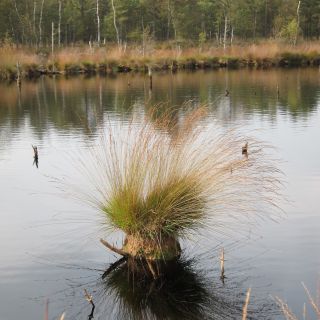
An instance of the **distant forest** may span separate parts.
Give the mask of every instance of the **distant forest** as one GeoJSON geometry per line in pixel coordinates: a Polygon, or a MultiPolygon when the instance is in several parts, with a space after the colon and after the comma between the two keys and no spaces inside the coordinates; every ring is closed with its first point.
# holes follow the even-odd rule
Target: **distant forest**
{"type": "Polygon", "coordinates": [[[276,38],[283,39],[289,42],[296,42],[297,38],[312,39],[320,39],[320,0],[161,0],[14,0],[0,0],[0,43],[8,42],[18,44],[36,46],[51,45],[52,35],[56,44],[63,46],[84,42],[99,43],[112,42],[120,44],[139,42],[146,40],[155,41],[166,41],[173,40],[182,44],[192,44],[210,41],[221,45],[235,41],[253,41],[263,38],[276,38]]]}

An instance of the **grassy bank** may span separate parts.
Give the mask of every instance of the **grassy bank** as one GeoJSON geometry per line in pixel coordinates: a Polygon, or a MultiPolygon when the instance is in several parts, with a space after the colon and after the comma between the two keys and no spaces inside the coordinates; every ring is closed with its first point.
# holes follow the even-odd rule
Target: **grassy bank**
{"type": "Polygon", "coordinates": [[[211,46],[184,48],[178,46],[160,45],[148,50],[144,54],[141,46],[133,46],[122,48],[110,45],[99,47],[80,46],[58,49],[52,55],[49,47],[39,50],[27,48],[18,48],[11,46],[0,46],[0,80],[13,80],[17,78],[18,71],[16,65],[19,61],[22,77],[32,78],[45,74],[64,74],[68,75],[77,74],[109,74],[121,72],[147,72],[150,66],[154,71],[169,70],[175,71],[182,70],[212,69],[223,68],[242,68],[246,67],[254,68],[289,67],[320,66],[320,42],[308,42],[302,43],[295,47],[277,42],[267,42],[259,44],[236,45],[224,49],[220,47],[211,46]]]}

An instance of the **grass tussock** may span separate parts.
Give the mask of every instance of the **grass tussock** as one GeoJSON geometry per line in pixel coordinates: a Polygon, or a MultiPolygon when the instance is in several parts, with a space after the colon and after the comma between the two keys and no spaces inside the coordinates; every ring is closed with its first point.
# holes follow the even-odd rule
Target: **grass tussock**
{"type": "Polygon", "coordinates": [[[267,145],[253,139],[248,140],[248,154],[243,155],[241,151],[246,141],[236,130],[221,131],[210,124],[206,117],[206,107],[200,107],[182,116],[170,111],[156,118],[157,108],[138,119],[133,119],[129,124],[114,128],[105,133],[98,146],[92,149],[90,166],[86,160],[83,165],[94,187],[92,197],[93,204],[99,208],[105,218],[106,224],[123,231],[130,238],[141,239],[161,246],[163,239],[175,239],[186,236],[208,226],[217,232],[223,233],[240,228],[246,217],[250,219],[269,214],[277,205],[280,196],[281,174],[267,154],[267,145]]]}

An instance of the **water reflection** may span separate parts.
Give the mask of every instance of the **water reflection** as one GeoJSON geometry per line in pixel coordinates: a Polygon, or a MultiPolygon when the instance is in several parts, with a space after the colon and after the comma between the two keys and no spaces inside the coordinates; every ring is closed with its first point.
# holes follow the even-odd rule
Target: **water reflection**
{"type": "Polygon", "coordinates": [[[134,272],[128,265],[124,264],[105,277],[102,283],[105,289],[105,295],[113,294],[118,302],[119,318],[126,319],[169,319],[199,319],[206,318],[206,309],[209,308],[210,300],[215,301],[219,307],[218,309],[223,310],[223,304],[220,305],[219,300],[211,297],[208,289],[203,277],[192,269],[192,261],[187,261],[179,260],[170,264],[170,270],[160,278],[155,280],[142,271],[138,272],[134,272]]]}
{"type": "MultiPolygon", "coordinates": [[[[167,265],[165,271],[160,278],[155,279],[140,265],[133,271],[132,266],[127,263],[118,263],[105,273],[100,280],[89,287],[92,293],[95,306],[93,315],[95,319],[104,319],[107,314],[111,319],[185,319],[241,319],[242,309],[245,298],[245,289],[241,287],[241,282],[228,279],[228,284],[224,286],[214,276],[213,271],[200,269],[195,259],[190,259],[183,257],[178,260],[167,265]]],[[[250,307],[248,319],[272,319],[275,314],[275,307],[272,301],[256,301],[250,307]]],[[[87,314],[92,318],[92,308],[84,307],[82,313],[74,316],[84,319],[83,315],[87,314]]],[[[88,288],[88,284],[83,285],[88,288]]]]}
{"type": "Polygon", "coordinates": [[[30,125],[39,138],[52,127],[64,131],[79,129],[84,135],[89,135],[104,122],[105,113],[122,114],[130,113],[138,107],[146,108],[151,105],[166,101],[174,105],[180,105],[189,98],[199,102],[208,102],[211,107],[217,109],[217,116],[224,121],[248,117],[252,114],[260,114],[275,118],[279,112],[288,114],[292,120],[308,118],[316,109],[319,98],[319,91],[320,79],[318,70],[310,69],[306,70],[302,70],[236,71],[227,71],[223,70],[208,73],[202,72],[195,73],[159,74],[155,76],[153,92],[150,98],[148,90],[148,78],[138,75],[121,75],[111,78],[85,78],[79,77],[70,79],[60,78],[42,78],[38,81],[32,82],[24,82],[20,92],[15,85],[0,84],[0,127],[9,126],[15,131],[24,126],[26,118],[30,121],[30,125]],[[230,93],[225,95],[226,90],[230,93]]]}
{"type": "MultiPolygon", "coordinates": [[[[273,303],[264,301],[270,293],[283,297],[298,313],[305,298],[299,283],[303,279],[312,290],[313,278],[319,265],[319,216],[319,150],[314,147],[314,138],[319,135],[320,78],[318,69],[301,70],[227,71],[167,74],[155,74],[153,80],[153,92],[149,93],[148,79],[143,76],[131,74],[105,78],[43,78],[33,82],[23,82],[20,93],[16,85],[0,84],[0,127],[1,203],[0,210],[2,219],[0,237],[1,256],[0,317],[12,320],[23,318],[39,319],[43,313],[43,307],[29,301],[30,297],[40,295],[43,302],[47,297],[53,305],[50,310],[56,313],[55,320],[65,309],[68,319],[87,320],[92,308],[83,297],[83,287],[95,297],[94,319],[139,319],[143,317],[153,319],[239,319],[246,291],[252,285],[253,298],[250,302],[250,317],[260,319],[276,319],[273,303]],[[149,119],[156,122],[159,114],[166,112],[165,103],[161,106],[159,102],[167,101],[176,106],[191,98],[195,103],[209,101],[213,116],[223,124],[239,125],[243,120],[249,129],[261,126],[268,129],[265,138],[283,149],[281,157],[289,161],[284,166],[291,186],[290,195],[296,202],[297,209],[288,212],[289,220],[277,225],[263,225],[261,242],[253,241],[249,249],[237,250],[237,257],[229,257],[227,277],[225,287],[219,280],[219,270],[212,272],[212,262],[200,257],[181,260],[165,281],[157,282],[130,276],[124,264],[102,279],[100,274],[76,269],[67,271],[34,261],[25,254],[31,252],[39,256],[49,256],[53,260],[69,261],[79,266],[88,258],[88,266],[94,268],[110,260],[99,250],[93,212],[84,212],[83,222],[79,220],[82,208],[71,204],[71,199],[53,199],[45,194],[54,192],[46,174],[56,177],[55,165],[62,167],[69,165],[63,155],[71,147],[80,149],[109,121],[124,121],[133,113],[148,116],[149,105],[158,104],[158,114],[149,119]],[[253,262],[256,270],[239,270],[239,260],[261,254],[265,247],[268,251],[253,262]],[[31,170],[32,144],[39,146],[40,170],[31,170]],[[50,219],[58,214],[63,218],[56,225],[50,219]],[[51,225],[47,229],[33,227],[40,222],[51,225]],[[66,294],[60,292],[72,281],[72,289],[66,294]],[[89,226],[78,230],[87,221],[91,222],[89,226]],[[10,304],[22,306],[11,309],[10,304]],[[301,131],[290,125],[295,123],[301,131]],[[94,235],[86,239],[86,233],[94,235]],[[85,281],[88,272],[90,279],[85,281]]],[[[184,113],[183,105],[173,113],[171,121],[175,124],[184,113]]],[[[211,248],[216,244],[217,239],[209,237],[202,247],[211,248]]]]}
{"type": "Polygon", "coordinates": [[[33,146],[32,144],[32,146],[34,153],[34,158],[33,165],[37,166],[35,167],[38,168],[39,168],[39,163],[38,150],[37,146],[33,146]]]}

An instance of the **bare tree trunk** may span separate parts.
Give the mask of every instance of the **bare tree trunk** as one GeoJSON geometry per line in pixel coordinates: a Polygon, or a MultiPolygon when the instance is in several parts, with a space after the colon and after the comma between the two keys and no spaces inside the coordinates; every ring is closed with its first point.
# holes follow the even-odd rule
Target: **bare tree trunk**
{"type": "Polygon", "coordinates": [[[168,14],[167,19],[167,39],[169,39],[170,33],[170,24],[172,24],[173,31],[174,35],[174,40],[176,40],[177,36],[176,21],[175,23],[174,14],[174,7],[172,6],[172,2],[169,0],[168,0],[167,7],[168,12],[166,13],[168,14]]]}
{"type": "Polygon", "coordinates": [[[52,50],[51,49],[52,53],[51,51],[52,56],[52,60],[53,60],[54,50],[54,22],[52,22],[52,28],[51,32],[52,30],[51,37],[51,48],[52,50]]]}
{"type": "Polygon", "coordinates": [[[268,12],[268,0],[265,0],[265,9],[264,24],[264,35],[266,38],[268,33],[267,30],[268,12]]]}
{"type": "Polygon", "coordinates": [[[220,46],[222,44],[221,31],[221,22],[220,20],[217,24],[217,33],[216,31],[217,44],[220,46]]]}
{"type": "Polygon", "coordinates": [[[143,16],[142,19],[142,54],[144,58],[145,55],[145,32],[144,25],[143,16]]]}
{"type": "Polygon", "coordinates": [[[65,32],[65,42],[66,46],[68,46],[69,36],[69,25],[67,22],[65,32]]]}
{"type": "Polygon", "coordinates": [[[58,30],[58,45],[59,49],[61,45],[61,16],[62,6],[62,2],[63,1],[59,0],[59,15],[58,30]]]}
{"type": "Polygon", "coordinates": [[[39,45],[41,48],[42,44],[42,18],[43,14],[44,0],[42,0],[41,8],[40,12],[39,25],[39,45]]]}
{"type": "Polygon", "coordinates": [[[51,47],[52,52],[51,53],[52,67],[52,71],[54,74],[55,70],[54,54],[54,22],[52,22],[52,28],[51,32],[52,30],[51,39],[51,45],[52,49],[51,47]]]}
{"type": "Polygon", "coordinates": [[[99,9],[99,0],[96,0],[96,8],[97,24],[97,40],[99,46],[100,44],[100,24],[99,9]]]}
{"type": "Polygon", "coordinates": [[[35,1],[34,0],[33,15],[33,31],[35,42],[37,42],[36,35],[36,6],[37,2],[35,1]]]}
{"type": "Polygon", "coordinates": [[[297,11],[297,25],[295,37],[294,42],[294,46],[296,46],[298,36],[300,25],[300,7],[301,1],[298,2],[297,11]]]}
{"type": "Polygon", "coordinates": [[[116,22],[116,10],[114,4],[114,0],[111,0],[113,12],[113,18],[114,26],[116,33],[117,41],[119,49],[120,47],[120,40],[119,33],[116,22]]]}
{"type": "Polygon", "coordinates": [[[255,8],[254,13],[254,29],[253,33],[254,41],[256,40],[256,33],[257,19],[257,11],[255,8]]]}
{"type": "Polygon", "coordinates": [[[170,32],[170,0],[168,0],[167,6],[168,4],[167,8],[168,12],[167,10],[167,40],[169,40],[170,32]]]}
{"type": "Polygon", "coordinates": [[[24,24],[19,13],[16,1],[14,0],[15,11],[16,11],[19,21],[21,25],[22,31],[22,39],[21,39],[23,43],[24,38],[25,40],[24,24]]]}
{"type": "Polygon", "coordinates": [[[225,14],[225,18],[224,31],[223,45],[224,51],[226,48],[227,32],[227,27],[228,21],[227,14],[225,14]]]}
{"type": "Polygon", "coordinates": [[[231,31],[230,44],[232,47],[234,35],[234,28],[232,27],[231,31]]]}

